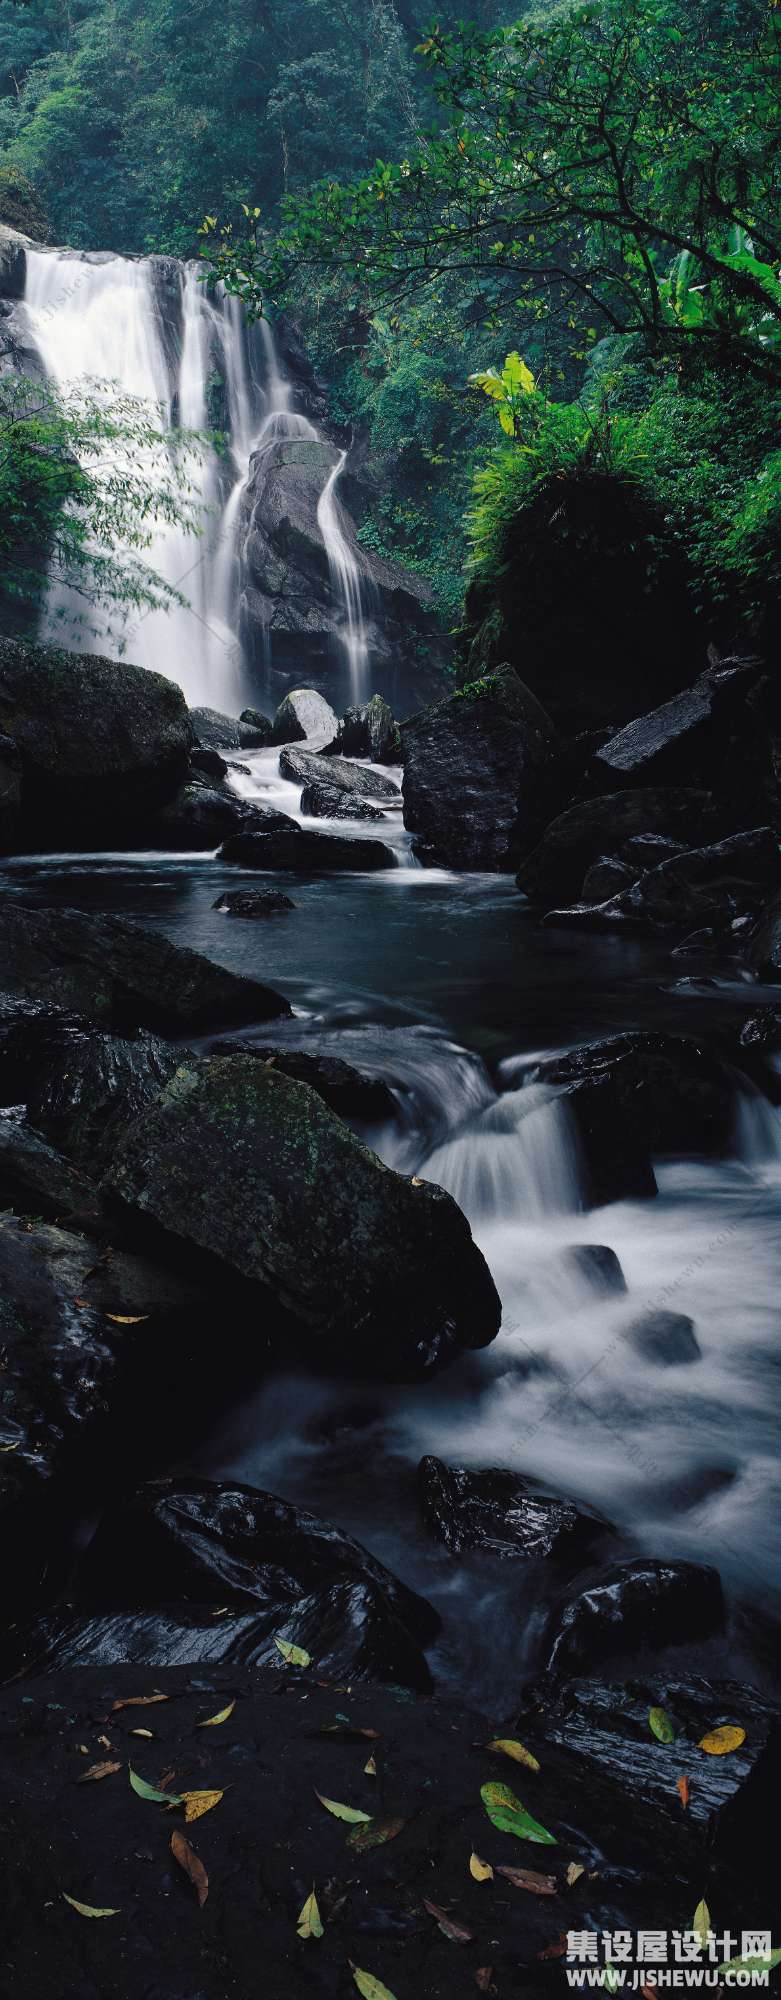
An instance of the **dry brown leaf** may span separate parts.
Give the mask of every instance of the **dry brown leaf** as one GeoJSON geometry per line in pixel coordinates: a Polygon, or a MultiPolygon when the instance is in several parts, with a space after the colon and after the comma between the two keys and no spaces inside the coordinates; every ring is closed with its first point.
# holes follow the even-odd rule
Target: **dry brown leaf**
{"type": "Polygon", "coordinates": [[[556,1960],[566,1955],[568,1947],[568,1933],[560,1933],[556,1941],[538,1953],[536,1958],[540,1961],[556,1960]]]}
{"type": "Polygon", "coordinates": [[[539,1873],[533,1870],[502,1865],[497,1865],[496,1872],[509,1881],[514,1887],[539,1895],[555,1895],[557,1891],[557,1882],[555,1877],[539,1873]]]}
{"type": "Polygon", "coordinates": [[[688,1777],[682,1774],[677,1781],[676,1788],[679,1794],[682,1806],[685,1810],[688,1807],[690,1798],[690,1786],[688,1777]]]}
{"type": "Polygon", "coordinates": [[[119,1699],[112,1704],[111,1713],[116,1713],[128,1707],[153,1705],[170,1700],[168,1695],[156,1692],[148,1696],[134,1696],[119,1699]]]}
{"type": "Polygon", "coordinates": [[[493,1983],[493,1966],[479,1968],[475,1974],[475,1982],[480,1991],[493,1996],[497,1990],[493,1983]]]}
{"type": "Polygon", "coordinates": [[[179,1830],[175,1830],[171,1837],[171,1849],[175,1858],[192,1883],[196,1891],[199,1907],[203,1908],[208,1896],[208,1876],[202,1863],[186,1838],[179,1830]]]}
{"type": "Polygon", "coordinates": [[[424,1906],[428,1913],[433,1916],[442,1934],[451,1941],[461,1943],[467,1943],[472,1941],[475,1934],[467,1928],[451,1919],[445,1910],[428,1899],[424,1899],[424,1906]]]}
{"type": "Polygon", "coordinates": [[[119,1325],[126,1326],[133,1325],[145,1322],[150,1317],[147,1315],[122,1315],[110,1313],[106,1313],[106,1318],[112,1323],[119,1325]]]}
{"type": "Polygon", "coordinates": [[[92,1781],[98,1781],[121,1770],[122,1766],[121,1762],[111,1761],[103,1761],[90,1766],[87,1770],[80,1774],[76,1782],[82,1784],[92,1781]]]}

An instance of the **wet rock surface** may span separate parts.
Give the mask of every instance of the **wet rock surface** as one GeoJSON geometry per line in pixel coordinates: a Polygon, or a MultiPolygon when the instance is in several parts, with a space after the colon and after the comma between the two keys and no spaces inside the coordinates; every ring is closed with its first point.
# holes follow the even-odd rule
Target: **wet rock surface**
{"type": "Polygon", "coordinates": [[[235,832],[264,827],[264,810],[241,798],[227,788],[218,790],[198,781],[182,787],[168,804],[150,818],[147,831],[149,845],[163,849],[192,851],[213,849],[235,832]]]}
{"type": "Polygon", "coordinates": [[[733,921],[755,915],[765,899],[768,887],[778,882],[781,871],[778,837],[772,828],[761,828],[733,836],[711,847],[679,851],[603,901],[589,906],[586,896],[595,871],[591,871],[584,884],[584,901],[567,909],[549,911],[544,922],[590,929],[628,928],[683,931],[704,917],[723,928],[733,921]]]}
{"type": "Polygon", "coordinates": [[[0,907],[0,950],[3,960],[3,984],[10,995],[51,1003],[51,995],[95,1021],[116,1027],[141,1025],[171,1033],[222,1022],[269,1018],[290,1013],[287,1001],[273,989],[225,969],[188,948],[173,944],[161,933],[120,917],[87,914],[69,909],[35,909],[7,903],[0,907]]]}
{"type": "Polygon", "coordinates": [[[346,757],[369,757],[374,763],[398,765],[402,757],[402,741],[401,732],[389,705],[382,696],[375,694],[365,705],[348,709],[342,719],[339,732],[339,748],[346,757]]]}
{"type": "Polygon", "coordinates": [[[249,890],[223,893],[213,905],[214,909],[232,917],[254,920],[277,915],[295,908],[293,900],[277,890],[249,890]]]}
{"type": "Polygon", "coordinates": [[[365,796],[345,792],[337,787],[325,783],[309,782],[303,787],[300,803],[301,812],[308,817],[381,822],[386,815],[365,796]]]}
{"type": "Polygon", "coordinates": [[[405,722],[402,727],[404,767],[403,791],[405,825],[412,831],[415,852],[423,861],[464,870],[499,870],[512,868],[521,850],[540,832],[555,805],[555,730],[544,709],[509,666],[405,722]]]}
{"type": "Polygon", "coordinates": [[[551,1618],[548,1670],[564,1675],[586,1673],[605,1660],[638,1653],[651,1646],[655,1653],[716,1631],[724,1621],[725,1609],[720,1577],[717,1569],[687,1562],[636,1560],[598,1569],[577,1583],[551,1618]]]}
{"type": "Polygon", "coordinates": [[[306,741],[311,749],[327,751],[335,745],[339,731],[339,724],[335,713],[325,698],[312,688],[292,689],[278,707],[273,720],[271,740],[281,745],[306,741]]]}
{"type": "MultiPolygon", "coordinates": [[[[632,791],[616,791],[574,803],[549,824],[538,845],[523,859],[517,878],[519,886],[531,900],[549,905],[556,901],[580,899],[585,876],[604,854],[627,860],[629,866],[637,857],[637,841],[659,836],[667,842],[683,839],[688,847],[694,837],[707,836],[717,824],[717,809],[712,793],[686,786],[642,787],[632,791]]],[[[670,857],[657,853],[656,862],[670,857]]]]}
{"type": "Polygon", "coordinates": [[[157,1096],[176,1071],[178,1057],[173,1049],[158,1038],[139,1032],[132,1040],[65,1027],[55,1041],[53,1034],[30,1081],[27,1099],[28,1118],[58,1149],[96,1177],[109,1163],[124,1131],[157,1096]]]}
{"type": "Polygon", "coordinates": [[[100,1205],[96,1186],[86,1175],[78,1171],[27,1124],[20,1110],[15,1116],[0,1115],[0,1208],[7,1206],[19,1214],[33,1214],[50,1218],[70,1216],[95,1217],[100,1205]]]}
{"type": "Polygon", "coordinates": [[[288,872],[302,875],[339,872],[371,872],[397,866],[394,851],[379,839],[341,836],[302,828],[293,823],[278,830],[242,833],[232,836],[221,848],[219,858],[253,869],[288,872]]]}
{"type": "Polygon", "coordinates": [[[654,1033],[635,1033],[586,1044],[540,1065],[537,1073],[542,1080],[566,1089],[568,1102],[577,1112],[593,1093],[608,1087],[619,1107],[627,1129],[653,1153],[719,1152],[725,1148],[732,1134],[734,1119],[734,1077],[713,1052],[691,1038],[654,1033]]]}
{"type": "Polygon", "coordinates": [[[337,1115],[346,1120],[355,1119],[367,1124],[385,1123],[397,1115],[398,1105],[392,1090],[382,1079],[361,1070],[341,1057],[317,1050],[291,1048],[288,1044],[266,1045],[229,1040],[212,1046],[209,1053],[215,1058],[237,1054],[260,1061],[287,1076],[312,1088],[337,1115]]]}
{"type": "MultiPolygon", "coordinates": [[[[636,1741],[606,1740],[604,1762],[556,1738],[569,1724],[552,1710],[550,1736],[541,1717],[524,1721],[524,1736],[542,1768],[513,1777],[514,1767],[485,1748],[500,1724],[455,1701],[409,1700],[391,1688],[318,1686],[313,1676],[289,1671],[277,1654],[277,1670],[248,1671],[239,1664],[159,1668],[85,1664],[78,1674],[52,1672],[0,1696],[0,1733],[18,1774],[0,1826],[0,1861],[6,1877],[4,1956],[15,1991],[36,1994],[43,1975],[61,2000],[239,2000],[257,2000],[257,1937],[263,1937],[263,2000],[288,2000],[300,1990],[331,1997],[349,1989],[351,1962],[403,1997],[413,1964],[415,1992],[428,2000],[471,2000],[479,1968],[490,1966],[498,1991],[560,1994],[563,1970],[558,1941],[567,1930],[688,1927],[699,1896],[728,1913],[731,1928],[767,1927],[767,1880],[752,1873],[757,1837],[741,1856],[741,1829],[752,1826],[752,1795],[771,1801],[778,1770],[771,1717],[751,1709],[751,1770],[742,1770],[714,1853],[702,1814],[683,1813],[672,1780],[672,1802],[646,1791],[636,1741]],[[183,1810],[166,1811],[137,1797],[127,1781],[129,1764],[152,1786],[173,1770],[172,1790],[220,1788],[225,1795],[213,1811],[185,1831],[209,1878],[204,1909],[171,1854],[171,1829],[184,1829],[183,1810]],[[531,1848],[490,1826],[479,1793],[483,1783],[506,1779],[557,1844],[531,1848]],[[315,1795],[351,1802],[371,1818],[403,1820],[391,1844],[361,1853],[315,1795]],[[551,1877],[554,1894],[523,1894],[502,1876],[478,1884],[467,1871],[472,1850],[494,1867],[530,1867],[551,1877]],[[300,1913],[314,1883],[325,1930],[315,1945],[295,1935],[300,1913]],[[62,1892],[119,1914],[90,1924],[65,1904],[62,1892]],[[442,1933],[426,1898],[468,1933],[458,1946],[442,1933]],[[93,1763],[109,1760],[121,1767],[100,1783],[76,1784],[93,1763]],[[116,1702],[149,1697],[155,1687],[168,1698],[152,1707],[115,1709],[116,1702]],[[197,1725],[234,1704],[226,1723],[203,1731],[197,1725]],[[564,1880],[571,1862],[584,1871],[571,1889],[564,1880]],[[153,1740],[135,1741],[140,1716],[153,1740]],[[378,1777],[363,1770],[373,1750],[378,1777]]],[[[616,1725],[630,1700],[619,1687],[610,1692],[616,1725]]],[[[713,1709],[730,1708],[732,1689],[712,1689],[713,1709]]],[[[677,1714],[684,1701],[672,1687],[663,1691],[677,1714]]]]}
{"type": "Polygon", "coordinates": [[[454,1555],[475,1549],[506,1558],[526,1560],[542,1556],[583,1555],[607,1532],[607,1524],[580,1511],[572,1502],[534,1491],[528,1482],[509,1470],[495,1469],[478,1470],[449,1466],[434,1456],[422,1458],[418,1472],[419,1499],[424,1520],[430,1532],[454,1555]]]}
{"type": "Polygon", "coordinates": [[[645,1360],[662,1367],[691,1364],[701,1358],[702,1352],[692,1319],[686,1315],[664,1310],[644,1314],[630,1323],[626,1336],[634,1348],[645,1360]]]}
{"type": "Polygon", "coordinates": [[[392,1378],[423,1374],[465,1346],[486,1346],[498,1331],[500,1308],[493,1282],[464,1217],[449,1195],[428,1184],[415,1185],[382,1165],[327,1108],[315,1092],[246,1055],[180,1065],[172,1084],[127,1133],[114,1158],[105,1187],[123,1208],[181,1242],[209,1253],[226,1270],[259,1288],[246,1329],[250,1340],[291,1314],[305,1348],[329,1373],[351,1366],[392,1378]]]}
{"type": "Polygon", "coordinates": [[[400,801],[399,787],[391,779],[375,769],[351,762],[345,757],[334,757],[299,748],[284,748],[280,755],[280,773],[292,782],[324,784],[344,793],[398,805],[400,801]]]}

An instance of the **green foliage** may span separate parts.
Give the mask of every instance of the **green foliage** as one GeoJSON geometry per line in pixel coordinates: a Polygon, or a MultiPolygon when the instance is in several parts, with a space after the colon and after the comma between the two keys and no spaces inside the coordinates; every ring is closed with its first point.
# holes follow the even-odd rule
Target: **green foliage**
{"type": "Polygon", "coordinates": [[[51,233],[50,227],[37,193],[25,174],[17,167],[12,164],[0,167],[0,221],[40,242],[49,242],[51,233]]]}
{"type": "Polygon", "coordinates": [[[90,396],[59,398],[50,388],[27,377],[0,375],[0,608],[15,628],[33,630],[48,576],[84,599],[86,624],[96,607],[149,607],[177,601],[177,594],[153,572],[144,556],[159,522],[178,523],[197,533],[201,514],[187,469],[198,444],[187,432],[164,437],[144,407],[130,399],[115,398],[110,409],[90,396]]]}

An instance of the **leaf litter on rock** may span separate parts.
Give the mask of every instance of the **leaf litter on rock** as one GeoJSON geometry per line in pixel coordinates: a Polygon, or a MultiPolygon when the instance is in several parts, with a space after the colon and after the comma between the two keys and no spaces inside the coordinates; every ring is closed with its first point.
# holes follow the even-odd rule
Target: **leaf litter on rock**
{"type": "Polygon", "coordinates": [[[452,1942],[463,1944],[473,1941],[475,1933],[465,1926],[450,1918],[446,1910],[429,1899],[424,1898],[424,1908],[435,1920],[441,1933],[452,1942]]]}
{"type": "Polygon", "coordinates": [[[371,1822],[372,1816],[364,1811],[349,1806],[321,1795],[315,1788],[315,1795],[323,1807],[335,1818],[354,1824],[363,1823],[367,1825],[371,1822]]]}
{"type": "Polygon", "coordinates": [[[78,1914],[85,1918],[98,1919],[109,1918],[120,1914],[119,1909],[114,1908],[90,1906],[71,1896],[66,1892],[62,1892],[63,1898],[78,1914]]]}
{"type": "Polygon", "coordinates": [[[129,1779],[131,1787],[138,1796],[148,1802],[162,1804],[166,1806],[182,1804],[182,1796],[169,1793],[152,1786],[129,1766],[129,1779]]]}
{"type": "Polygon", "coordinates": [[[147,1696],[131,1696],[118,1699],[111,1705],[111,1713],[116,1713],[126,1708],[133,1707],[144,1707],[170,1701],[170,1697],[164,1693],[154,1692],[147,1696]]]}
{"type": "Polygon", "coordinates": [[[535,1871],[497,1864],[496,1873],[505,1878],[515,1887],[533,1894],[544,1896],[557,1895],[558,1885],[555,1876],[539,1874],[535,1871]]]}
{"type": "Polygon", "coordinates": [[[236,1707],[235,1697],[228,1705],[216,1714],[198,1722],[196,1726],[199,1728],[214,1727],[222,1725],[230,1719],[236,1707]]]}
{"type": "Polygon", "coordinates": [[[352,1961],[348,1961],[352,1972],[354,1981],[362,2000],[396,2000],[396,1996],[374,1975],[355,1966],[352,1961]]]}
{"type": "Polygon", "coordinates": [[[348,1834],[346,1843],[353,1851],[364,1852],[384,1844],[398,1836],[404,1829],[408,1823],[405,1818],[396,1816],[384,1818],[370,1818],[366,1824],[356,1824],[348,1834]]]}
{"type": "Polygon", "coordinates": [[[122,1766],[121,1762],[105,1761],[93,1765],[79,1775],[75,1782],[81,1784],[99,1781],[121,1770],[122,1766]]]}
{"type": "Polygon", "coordinates": [[[700,1740],[699,1748],[710,1755],[728,1755],[742,1746],[746,1739],[746,1731],[742,1727],[734,1725],[722,1725],[711,1730],[700,1740]]]}
{"type": "Polygon", "coordinates": [[[312,1656],[303,1649],[276,1636],[274,1642],[287,1664],[305,1669],[312,1665],[312,1656]]]}
{"type": "Polygon", "coordinates": [[[305,1940],[322,1938],[324,1930],[314,1886],[312,1892],[305,1902],[297,1920],[297,1926],[298,1936],[305,1940]]]}
{"type": "Polygon", "coordinates": [[[536,1757],[521,1743],[514,1739],[494,1739],[486,1747],[489,1751],[504,1755],[513,1760],[536,1772],[540,1771],[540,1764],[536,1757]]]}
{"type": "Polygon", "coordinates": [[[473,1879],[480,1882],[494,1879],[494,1870],[491,1865],[483,1860],[473,1851],[470,1857],[469,1869],[473,1879]]]}
{"type": "Polygon", "coordinates": [[[481,1797],[489,1819],[497,1829],[538,1844],[556,1844],[556,1838],[533,1818],[520,1803],[508,1786],[492,1781],[481,1786],[481,1797]]]}
{"type": "Polygon", "coordinates": [[[658,1741],[666,1745],[672,1745],[676,1739],[676,1730],[670,1718],[662,1707],[652,1707],[649,1711],[648,1718],[650,1729],[658,1741]]]}

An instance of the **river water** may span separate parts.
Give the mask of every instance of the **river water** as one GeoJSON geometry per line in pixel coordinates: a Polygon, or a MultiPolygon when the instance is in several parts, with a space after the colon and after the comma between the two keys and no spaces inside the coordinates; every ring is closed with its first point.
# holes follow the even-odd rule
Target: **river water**
{"type": "MultiPolygon", "coordinates": [[[[703,981],[692,966],[653,943],[540,929],[509,877],[456,875],[414,866],[397,813],[385,825],[354,828],[392,840],[400,865],[386,873],[286,881],[296,911],[262,924],[231,920],[212,908],[223,889],[264,881],[204,855],[41,856],[4,863],[4,890],[21,899],[125,913],[285,992],[296,1010],[293,1023],[258,1026],[259,1041],[311,1040],[388,1079],[398,1096],[398,1119],[366,1138],[388,1163],[448,1186],[464,1209],[493,1271],[504,1305],[504,1330],[491,1348],[417,1388],[331,1383],[300,1375],[267,1383],[249,1407],[235,1412],[199,1455],[196,1467],[269,1487],[342,1523],[437,1601],[446,1622],[436,1663],[448,1678],[499,1702],[536,1663],[550,1584],[540,1565],[455,1563],[422,1535],[414,1471],[424,1452],[470,1466],[507,1466],[596,1510],[618,1528],[617,1549],[713,1561],[721,1570],[732,1606],[728,1669],[763,1672],[765,1618],[779,1609],[781,1558],[777,1432],[781,1274],[781,1115],[758,1094],[737,1095],[733,1157],[719,1162],[683,1159],[659,1163],[659,1198],[584,1211],[576,1147],[565,1107],[547,1088],[525,1080],[537,1057],[596,1035],[643,1027],[725,1034],[750,1012],[756,992],[741,980],[703,981]],[[699,1362],[661,1369],[642,1359],[625,1339],[628,1322],[656,1305],[692,1316],[703,1352],[699,1362]],[[598,1301],[561,1253],[573,1243],[606,1243],[618,1254],[629,1296],[598,1301]]],[[[298,813],[298,792],[278,778],[276,751],[253,755],[244,791],[298,813]]]]}

